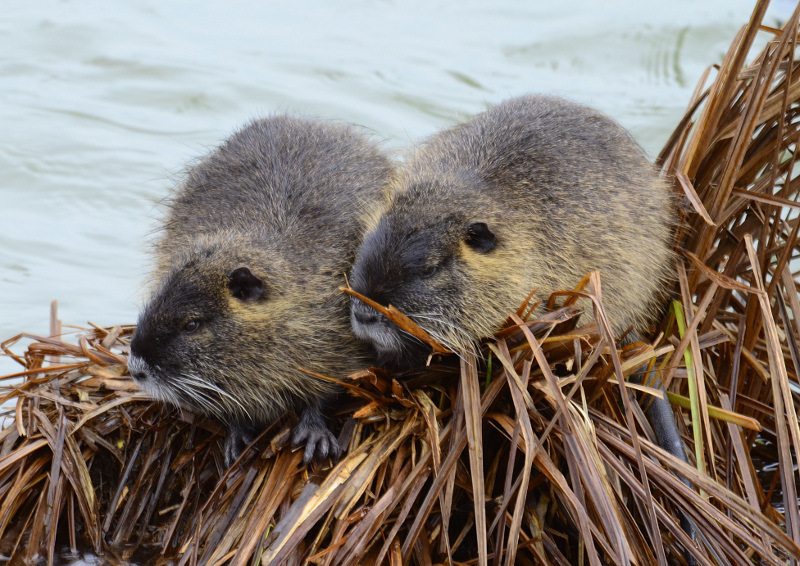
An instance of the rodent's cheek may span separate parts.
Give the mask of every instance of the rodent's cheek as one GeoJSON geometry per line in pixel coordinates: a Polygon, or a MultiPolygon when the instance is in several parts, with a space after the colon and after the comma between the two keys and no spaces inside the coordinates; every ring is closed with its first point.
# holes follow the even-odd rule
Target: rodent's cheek
{"type": "Polygon", "coordinates": [[[450,287],[450,278],[444,273],[440,272],[428,278],[418,278],[411,284],[406,286],[403,293],[407,303],[420,303],[424,305],[428,304],[433,301],[450,287]]]}

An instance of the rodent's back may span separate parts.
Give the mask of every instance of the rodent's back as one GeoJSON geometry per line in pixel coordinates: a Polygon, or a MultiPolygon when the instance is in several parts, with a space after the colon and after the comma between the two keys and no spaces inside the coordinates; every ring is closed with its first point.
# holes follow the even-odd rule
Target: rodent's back
{"type": "MultiPolygon", "coordinates": [[[[552,291],[573,288],[586,273],[600,269],[604,303],[617,333],[632,325],[642,329],[652,316],[662,295],[671,255],[671,200],[669,192],[638,146],[618,124],[594,110],[557,98],[542,96],[528,96],[512,99],[431,138],[413,155],[399,174],[393,199],[376,228],[367,235],[354,267],[354,289],[369,296],[374,289],[382,289],[378,298],[410,314],[431,312],[462,329],[458,333],[447,329],[447,325],[419,319],[419,323],[454,345],[467,346],[468,341],[491,335],[534,289],[538,289],[537,297],[546,300],[552,291]],[[432,276],[412,267],[426,263],[440,265],[432,276]]],[[[367,335],[354,321],[354,331],[363,337],[367,335]]]]}
{"type": "Polygon", "coordinates": [[[156,253],[162,266],[199,238],[217,234],[223,229],[279,243],[290,253],[328,258],[332,261],[351,263],[355,244],[359,241],[368,217],[372,216],[382,199],[383,183],[376,183],[376,178],[389,179],[391,164],[377,146],[358,129],[348,125],[323,122],[285,115],[278,115],[252,122],[234,134],[217,149],[190,168],[178,192],[168,203],[168,212],[156,253]]]}
{"type": "MultiPolygon", "coordinates": [[[[560,98],[530,95],[511,99],[467,121],[432,137],[414,155],[403,172],[402,190],[410,186],[431,187],[431,179],[457,171],[474,173],[483,183],[479,185],[462,184],[451,188],[462,196],[475,196],[474,189],[479,188],[504,214],[527,215],[532,220],[556,223],[553,228],[565,227],[572,219],[580,227],[586,223],[578,220],[610,214],[625,229],[634,224],[641,224],[641,214],[647,212],[657,217],[670,217],[672,204],[668,193],[641,149],[617,123],[595,110],[560,98]]],[[[559,236],[545,223],[543,230],[559,236]]],[[[537,226],[528,226],[534,232],[537,226]]]]}

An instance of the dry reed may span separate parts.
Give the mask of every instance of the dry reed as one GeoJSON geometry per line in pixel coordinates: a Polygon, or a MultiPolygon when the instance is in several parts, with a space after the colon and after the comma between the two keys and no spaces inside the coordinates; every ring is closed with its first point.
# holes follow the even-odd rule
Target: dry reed
{"type": "Polygon", "coordinates": [[[800,64],[795,59],[800,6],[781,30],[760,28],[767,2],[761,2],[736,38],[709,88],[702,85],[658,160],[684,200],[675,300],[653,342],[616,349],[602,303],[602,282],[596,273],[583,281],[578,293],[592,300],[597,324],[579,327],[574,292],[555,296],[555,310],[535,321],[526,321],[526,304],[485,347],[486,361],[437,354],[431,366],[400,377],[372,369],[345,380],[348,404],[336,417],[345,456],[335,466],[304,468],[287,443],[290,420],[274,423],[229,471],[224,469],[219,424],[149,401],[127,377],[125,364],[132,327],[86,329],[70,340],[20,335],[2,345],[26,369],[6,378],[0,401],[14,406],[0,435],[0,551],[14,563],[36,560],[60,563],[69,549],[93,552],[106,560],[154,564],[423,564],[684,564],[688,553],[699,565],[800,563],[800,520],[795,463],[800,445],[798,422],[800,357],[800,302],[793,265],[798,249],[800,179],[794,166],[800,129],[800,64]],[[666,381],[693,464],[689,467],[657,447],[632,391],[654,391],[625,381],[646,364],[666,381]],[[697,542],[690,541],[677,523],[682,512],[698,526],[697,542]],[[745,64],[758,32],[772,35],[763,51],[745,64]],[[32,340],[21,357],[11,350],[22,339],[32,340]]]}

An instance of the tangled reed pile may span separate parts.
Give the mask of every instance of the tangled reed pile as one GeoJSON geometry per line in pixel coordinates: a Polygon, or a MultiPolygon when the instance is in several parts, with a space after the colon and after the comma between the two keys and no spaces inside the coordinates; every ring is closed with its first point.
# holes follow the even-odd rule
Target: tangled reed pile
{"type": "Polygon", "coordinates": [[[799,449],[800,302],[793,264],[798,248],[800,180],[795,162],[800,129],[800,63],[796,62],[799,8],[781,30],[759,28],[767,3],[761,2],[717,69],[710,69],[658,160],[684,200],[674,300],[650,343],[635,343],[617,351],[602,305],[602,280],[594,273],[578,289],[593,302],[597,324],[579,326],[575,292],[551,297],[553,311],[536,321],[526,315],[534,305],[523,306],[484,348],[485,360],[434,356],[431,366],[401,377],[369,369],[344,381],[348,395],[335,420],[345,455],[338,464],[306,469],[287,444],[290,419],[273,424],[229,471],[224,470],[219,424],[151,402],[127,376],[125,362],[133,327],[97,328],[62,337],[18,336],[2,345],[26,369],[5,379],[0,398],[9,409],[0,437],[0,552],[12,561],[63,562],[73,552],[91,552],[106,560],[153,564],[435,564],[683,564],[690,555],[699,565],[800,563],[800,521],[795,463],[799,449]],[[658,448],[632,390],[645,399],[650,388],[625,382],[645,365],[667,384],[693,464],[689,467],[658,448]],[[676,520],[682,512],[697,525],[697,542],[689,541],[676,520]],[[771,34],[764,50],[747,64],[756,34],[771,34]]]}

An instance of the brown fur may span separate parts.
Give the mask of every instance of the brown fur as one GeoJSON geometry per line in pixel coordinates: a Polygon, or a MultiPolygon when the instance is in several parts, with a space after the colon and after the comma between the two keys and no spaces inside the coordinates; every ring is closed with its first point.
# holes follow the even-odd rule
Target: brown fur
{"type": "MultiPolygon", "coordinates": [[[[661,302],[671,256],[672,201],[667,188],[638,146],[621,127],[597,111],[554,97],[527,96],[511,99],[466,122],[435,135],[413,155],[399,175],[391,202],[360,248],[351,280],[354,289],[376,301],[397,307],[444,344],[457,351],[473,347],[478,339],[492,335],[533,289],[545,302],[553,291],[573,288],[589,271],[600,270],[604,303],[615,331],[620,332],[629,327],[644,328],[661,302]]],[[[361,302],[352,302],[354,333],[371,343],[386,362],[401,366],[422,361],[425,351],[381,317],[373,316],[361,302]]]]}
{"type": "MultiPolygon", "coordinates": [[[[369,353],[349,332],[347,299],[339,292],[369,217],[381,203],[392,166],[377,146],[355,128],[284,116],[276,116],[251,123],[190,169],[171,202],[155,252],[157,263],[154,292],[142,312],[132,344],[131,371],[144,388],[162,399],[226,421],[234,432],[261,427],[288,411],[316,411],[335,393],[332,384],[306,374],[303,369],[339,378],[369,365],[369,353]]],[[[235,446],[229,456],[235,458],[241,446],[235,446]]]]}

